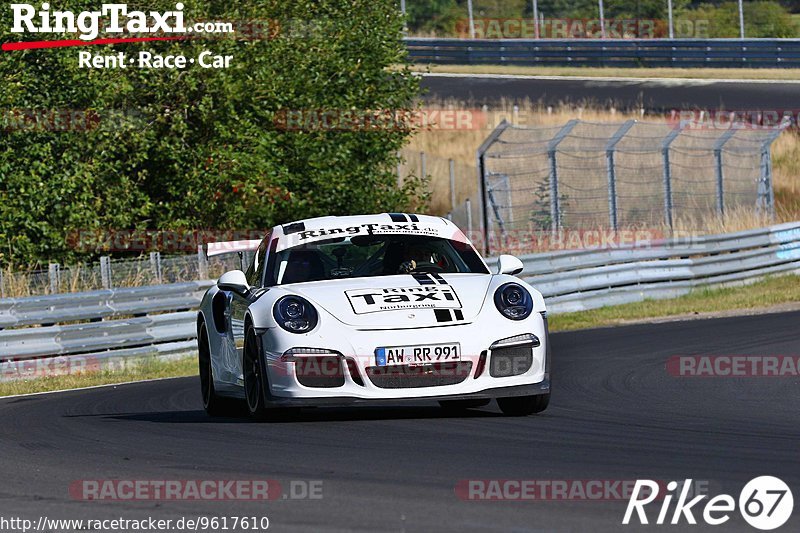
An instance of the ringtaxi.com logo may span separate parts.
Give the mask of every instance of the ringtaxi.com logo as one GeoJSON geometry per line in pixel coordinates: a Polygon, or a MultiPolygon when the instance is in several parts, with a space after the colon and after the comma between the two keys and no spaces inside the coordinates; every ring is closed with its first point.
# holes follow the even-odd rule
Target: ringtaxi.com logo
{"type": "MultiPolygon", "coordinates": [[[[791,516],[794,504],[792,492],[786,483],[777,477],[769,476],[760,476],[749,481],[743,488],[738,497],[738,510],[745,521],[751,526],[760,530],[773,530],[785,524],[791,516]]],[[[674,525],[686,523],[696,526],[695,512],[700,512],[700,508],[692,510],[709,495],[700,494],[689,499],[693,480],[688,479],[681,485],[674,480],[667,484],[667,492],[662,501],[655,523],[661,525],[668,523],[674,525]],[[670,519],[670,507],[675,495],[677,500],[670,519]]],[[[637,480],[622,521],[623,526],[630,524],[632,519],[638,520],[639,524],[647,525],[652,517],[648,518],[645,507],[656,500],[659,492],[659,483],[653,480],[637,480]]],[[[702,508],[701,517],[706,524],[714,526],[725,524],[737,508],[737,501],[732,495],[720,494],[709,499],[702,508]]]]}

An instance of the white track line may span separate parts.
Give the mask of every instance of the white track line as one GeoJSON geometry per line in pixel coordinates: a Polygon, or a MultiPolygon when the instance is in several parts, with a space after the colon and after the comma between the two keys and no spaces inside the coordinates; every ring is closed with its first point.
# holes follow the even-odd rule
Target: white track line
{"type": "Polygon", "coordinates": [[[69,389],[65,389],[50,391],[46,391],[6,396],[0,396],[0,401],[8,399],[42,395],[88,390],[110,387],[145,383],[162,381],[174,379],[180,379],[193,376],[176,376],[172,377],[156,378],[143,380],[133,381],[114,383],[69,389]]]}
{"type": "Polygon", "coordinates": [[[612,82],[649,83],[654,82],[666,85],[677,85],[696,84],[705,85],[717,83],[746,84],[800,84],[800,79],[792,80],[731,79],[699,78],[620,77],[592,76],[557,76],[502,74],[474,74],[464,73],[416,72],[416,74],[425,77],[462,78],[493,79],[505,79],[555,81],[561,80],[570,81],[593,81],[612,82]]]}

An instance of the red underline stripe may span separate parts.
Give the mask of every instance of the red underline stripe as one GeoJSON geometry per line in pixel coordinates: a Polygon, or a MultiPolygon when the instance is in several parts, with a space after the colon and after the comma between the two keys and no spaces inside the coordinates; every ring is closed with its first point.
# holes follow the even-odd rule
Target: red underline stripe
{"type": "Polygon", "coordinates": [[[29,42],[2,43],[2,51],[8,51],[55,48],[79,46],[119,44],[156,41],[165,41],[186,39],[185,35],[178,37],[161,37],[139,38],[120,38],[98,39],[90,41],[76,40],[33,41],[29,42]]]}

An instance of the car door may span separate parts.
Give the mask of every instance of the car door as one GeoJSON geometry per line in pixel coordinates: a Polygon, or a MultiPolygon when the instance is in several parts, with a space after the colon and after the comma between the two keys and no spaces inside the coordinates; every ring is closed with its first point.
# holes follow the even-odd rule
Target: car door
{"type": "MultiPolygon", "coordinates": [[[[232,360],[228,362],[232,371],[237,377],[237,383],[243,384],[242,365],[242,354],[245,336],[244,325],[244,319],[248,308],[252,301],[252,294],[243,295],[234,293],[231,300],[231,327],[235,349],[231,352],[232,360]]],[[[271,232],[261,242],[245,274],[252,291],[262,287],[263,275],[267,257],[267,252],[271,236],[271,232]]]]}

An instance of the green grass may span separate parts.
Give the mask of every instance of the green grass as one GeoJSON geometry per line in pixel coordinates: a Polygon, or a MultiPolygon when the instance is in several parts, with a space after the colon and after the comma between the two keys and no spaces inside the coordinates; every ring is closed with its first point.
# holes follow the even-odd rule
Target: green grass
{"type": "Polygon", "coordinates": [[[55,376],[11,381],[0,383],[0,397],[5,396],[71,389],[151,379],[190,376],[197,375],[198,370],[196,357],[186,357],[181,359],[165,361],[153,359],[147,359],[128,366],[125,370],[105,371],[72,375],[55,376]]]}
{"type": "Polygon", "coordinates": [[[624,324],[641,320],[737,310],[766,308],[777,305],[800,302],[800,277],[793,275],[787,275],[767,279],[748,286],[712,289],[701,289],[676,299],[652,300],[571,313],[549,315],[549,323],[552,331],[562,331],[624,324]]]}
{"type": "Polygon", "coordinates": [[[726,79],[781,80],[800,80],[800,69],[757,69],[735,68],[611,68],[585,67],[545,67],[494,65],[417,65],[413,68],[421,73],[429,70],[433,73],[496,74],[547,76],[610,77],[633,78],[681,78],[726,79]]]}

